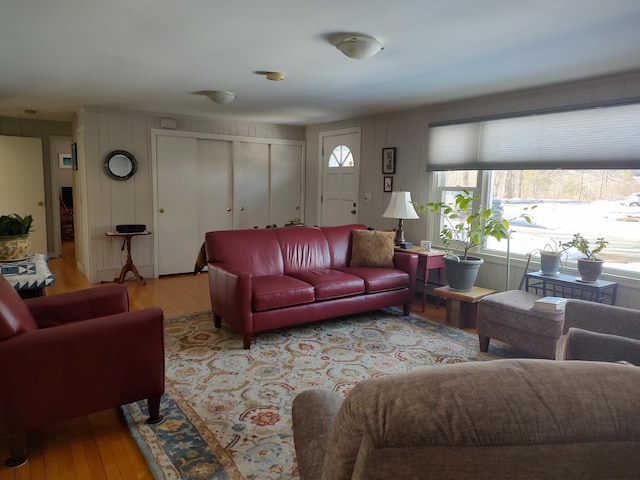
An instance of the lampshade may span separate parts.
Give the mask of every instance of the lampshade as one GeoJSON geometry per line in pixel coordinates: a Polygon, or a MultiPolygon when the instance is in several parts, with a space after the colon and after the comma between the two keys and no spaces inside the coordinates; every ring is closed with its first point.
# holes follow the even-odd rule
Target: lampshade
{"type": "Polygon", "coordinates": [[[366,35],[356,34],[350,34],[339,41],[336,46],[343,54],[351,58],[358,59],[365,59],[371,57],[384,48],[375,38],[366,35]]]}
{"type": "Polygon", "coordinates": [[[208,91],[204,92],[207,97],[215,103],[220,104],[227,104],[231,102],[236,99],[236,94],[232,92],[228,91],[208,91]]]}
{"type": "Polygon", "coordinates": [[[410,191],[397,191],[392,193],[391,199],[382,217],[388,218],[407,219],[418,219],[419,217],[415,210],[411,201],[410,191]]]}

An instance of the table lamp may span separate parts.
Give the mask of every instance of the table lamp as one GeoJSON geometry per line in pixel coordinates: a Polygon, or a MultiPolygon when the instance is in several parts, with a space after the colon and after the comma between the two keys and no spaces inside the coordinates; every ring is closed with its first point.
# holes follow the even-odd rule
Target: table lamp
{"type": "Polygon", "coordinates": [[[405,241],[403,222],[404,219],[418,219],[419,217],[415,210],[411,201],[410,192],[404,191],[397,191],[392,193],[391,199],[383,215],[386,218],[398,218],[399,222],[396,230],[395,245],[405,249],[412,248],[413,244],[410,242],[405,241]]]}

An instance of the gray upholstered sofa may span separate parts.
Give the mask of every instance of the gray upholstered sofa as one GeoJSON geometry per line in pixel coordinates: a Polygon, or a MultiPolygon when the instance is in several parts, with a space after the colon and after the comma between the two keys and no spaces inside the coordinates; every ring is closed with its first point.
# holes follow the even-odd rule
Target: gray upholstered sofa
{"type": "Polygon", "coordinates": [[[341,394],[317,389],[304,391],[293,400],[293,431],[301,480],[382,479],[566,479],[640,479],[640,368],[617,363],[528,359],[510,359],[429,367],[411,372],[366,380],[356,386],[343,401],[341,394]]]}

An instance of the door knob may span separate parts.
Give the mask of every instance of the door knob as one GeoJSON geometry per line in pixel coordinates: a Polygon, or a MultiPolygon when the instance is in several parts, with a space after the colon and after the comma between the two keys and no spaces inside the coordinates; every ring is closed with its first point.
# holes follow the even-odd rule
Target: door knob
{"type": "Polygon", "coordinates": [[[43,206],[44,204],[41,200],[39,203],[38,201],[38,206],[43,206]]]}
{"type": "Polygon", "coordinates": [[[229,212],[231,212],[231,208],[229,207],[227,207],[226,211],[229,212]]]}
{"type": "Polygon", "coordinates": [[[242,207],[241,206],[240,211],[244,211],[244,207],[242,207]]]}
{"type": "Polygon", "coordinates": [[[354,209],[352,210],[351,211],[352,214],[356,214],[356,210],[354,209]]]}
{"type": "Polygon", "coordinates": [[[162,208],[160,208],[159,211],[160,213],[164,213],[165,210],[162,208]]]}

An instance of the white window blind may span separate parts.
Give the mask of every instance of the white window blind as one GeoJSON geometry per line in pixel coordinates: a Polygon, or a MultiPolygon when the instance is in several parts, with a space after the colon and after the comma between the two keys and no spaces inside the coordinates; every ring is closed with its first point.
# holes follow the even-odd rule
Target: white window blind
{"type": "Polygon", "coordinates": [[[640,103],[555,113],[542,114],[430,127],[428,171],[451,170],[580,168],[617,169],[640,167],[640,103]]]}

